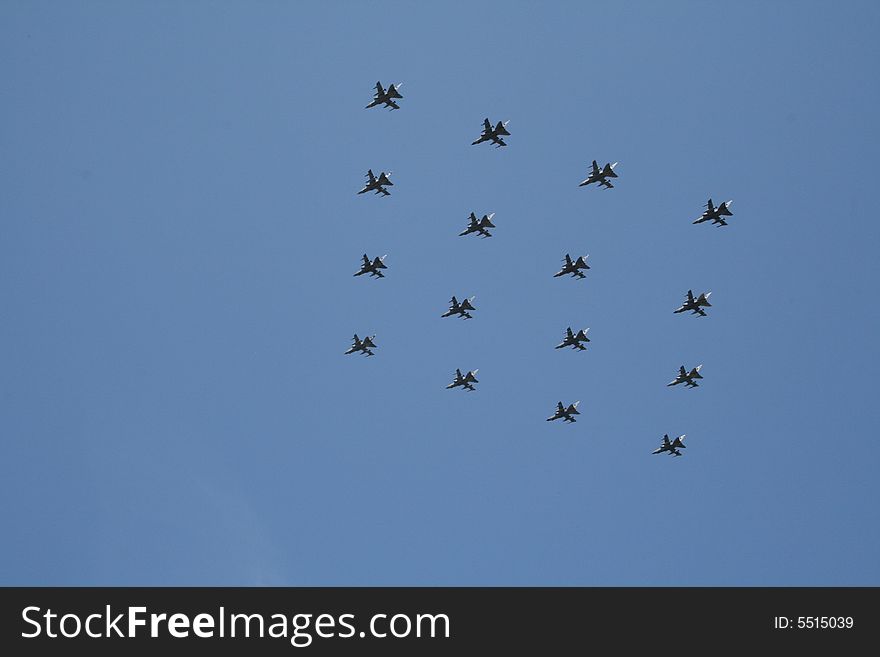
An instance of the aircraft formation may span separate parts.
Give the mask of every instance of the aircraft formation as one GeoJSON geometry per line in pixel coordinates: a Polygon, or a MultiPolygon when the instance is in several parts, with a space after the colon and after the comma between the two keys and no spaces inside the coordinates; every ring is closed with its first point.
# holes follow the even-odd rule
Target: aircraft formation
{"type": "MultiPolygon", "coordinates": [[[[607,163],[600,168],[598,160],[593,159],[586,178],[577,186],[585,187],[595,183],[599,188],[612,189],[616,186],[610,180],[619,178],[615,169],[619,163],[607,163]]],[[[477,145],[488,142],[499,148],[508,146],[503,137],[512,136],[507,127],[509,120],[492,123],[487,116],[483,122],[482,134],[470,144],[477,145]]],[[[387,89],[377,80],[372,102],[365,109],[382,106],[390,110],[401,109],[396,101],[404,98],[399,92],[402,83],[390,84],[387,89]]],[[[715,206],[709,197],[702,213],[692,224],[710,222],[717,227],[729,226],[725,218],[733,216],[730,207],[732,199],[715,206]]],[[[677,314],[689,312],[700,317],[708,317],[705,308],[713,307],[709,301],[710,291],[694,296],[693,290],[688,290],[685,300],[673,313],[677,314]]],[[[495,213],[486,213],[478,220],[476,212],[470,212],[467,225],[459,236],[478,235],[482,238],[493,237],[489,229],[497,228],[492,221],[495,213]]],[[[377,177],[371,168],[367,170],[367,183],[357,194],[371,192],[386,197],[391,195],[387,188],[393,186],[390,178],[391,172],[381,171],[377,177]]],[[[570,275],[572,279],[584,279],[586,270],[590,269],[585,255],[574,258],[566,252],[561,269],[553,277],[570,275]]],[[[672,387],[682,384],[689,389],[699,387],[698,379],[702,381],[701,364],[688,370],[682,364],[675,378],[665,385],[672,387]]],[[[569,325],[562,340],[554,349],[570,347],[576,351],[586,351],[588,327],[575,332],[569,325]]],[[[462,319],[472,319],[474,295],[460,301],[452,295],[448,310],[440,316],[446,318],[456,315],[462,319]]],[[[387,256],[376,257],[371,260],[365,252],[359,270],[353,276],[369,274],[371,278],[383,278],[384,260],[387,256]]],[[[558,400],[554,414],[546,418],[548,422],[560,419],[565,423],[575,424],[580,400],[566,405],[558,400]]],[[[447,389],[460,388],[469,392],[475,391],[477,369],[464,373],[457,367],[453,381],[447,385],[447,389]]],[[[660,447],[654,450],[653,454],[667,453],[673,456],[682,456],[684,434],[670,440],[669,435],[664,433],[660,447]]],[[[344,354],[360,353],[365,356],[373,356],[377,347],[374,341],[375,335],[366,337],[362,340],[355,333],[352,346],[344,354]]]]}

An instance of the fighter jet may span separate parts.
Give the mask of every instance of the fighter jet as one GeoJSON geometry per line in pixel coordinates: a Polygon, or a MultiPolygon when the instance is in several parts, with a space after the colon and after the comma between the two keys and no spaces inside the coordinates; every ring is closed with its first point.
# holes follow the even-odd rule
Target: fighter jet
{"type": "Polygon", "coordinates": [[[577,401],[565,408],[561,401],[558,404],[554,415],[546,419],[546,421],[551,421],[562,418],[564,422],[569,422],[573,423],[577,420],[572,416],[575,415],[580,414],[576,407],[581,402],[577,401]]]}
{"type": "Polygon", "coordinates": [[[475,296],[466,299],[459,303],[454,295],[450,302],[450,309],[440,317],[448,317],[454,314],[458,314],[461,318],[466,319],[472,318],[471,314],[466,311],[476,309],[472,306],[472,302],[475,298],[475,296]]]}
{"type": "Polygon", "coordinates": [[[462,375],[461,369],[456,369],[456,375],[454,381],[445,387],[451,389],[460,386],[469,391],[475,391],[475,387],[471,384],[478,383],[478,380],[474,377],[478,370],[469,371],[466,375],[462,375]]]}
{"type": "Polygon", "coordinates": [[[615,186],[607,179],[619,177],[613,170],[617,165],[618,161],[612,164],[608,163],[600,170],[596,160],[592,160],[592,169],[588,176],[579,186],[585,186],[598,181],[600,187],[612,188],[615,186]]]}
{"type": "Polygon", "coordinates": [[[674,386],[681,383],[685,383],[686,387],[694,388],[700,385],[694,380],[704,378],[698,373],[702,366],[702,364],[697,366],[688,372],[683,365],[681,366],[678,374],[674,380],[667,384],[667,386],[674,386]]]}
{"type": "Polygon", "coordinates": [[[667,452],[674,456],[680,456],[682,455],[679,449],[687,448],[686,447],[681,440],[686,436],[682,435],[676,438],[671,443],[668,434],[665,434],[662,440],[661,447],[660,447],[651,453],[656,454],[667,452]]]}
{"type": "Polygon", "coordinates": [[[711,197],[706,204],[706,209],[699,218],[692,222],[698,224],[707,221],[711,221],[719,227],[728,225],[723,216],[733,216],[729,209],[729,205],[734,201],[731,200],[723,202],[715,209],[711,197]]]}
{"type": "Polygon", "coordinates": [[[471,144],[474,145],[487,141],[492,141],[498,148],[507,145],[500,136],[510,136],[510,134],[505,127],[510,121],[498,122],[494,128],[487,117],[484,121],[483,131],[480,137],[471,144]]]}
{"type": "Polygon", "coordinates": [[[570,346],[578,350],[586,350],[586,347],[581,344],[583,342],[591,342],[587,336],[589,328],[581,329],[575,334],[569,326],[566,330],[566,335],[561,343],[554,348],[558,349],[570,346]]]}
{"type": "Polygon", "coordinates": [[[711,292],[705,292],[695,299],[693,295],[692,290],[688,290],[687,297],[682,306],[672,312],[679,313],[687,311],[692,311],[693,314],[697,314],[704,317],[707,316],[706,312],[700,306],[711,307],[711,305],[708,300],[711,292]]]}
{"type": "Polygon", "coordinates": [[[481,220],[477,220],[476,215],[471,211],[469,219],[469,223],[465,230],[458,236],[464,236],[473,233],[479,233],[483,239],[493,235],[486,229],[495,227],[491,220],[495,213],[484,215],[481,220]]]}
{"type": "Polygon", "coordinates": [[[366,337],[362,340],[360,340],[357,334],[354,334],[352,347],[344,353],[347,355],[360,351],[366,356],[372,356],[375,354],[369,348],[377,348],[372,338],[375,338],[375,335],[366,337]]]}
{"type": "Polygon", "coordinates": [[[361,194],[369,191],[373,191],[377,194],[381,193],[386,196],[391,195],[384,187],[393,185],[388,176],[390,176],[391,172],[381,172],[377,179],[370,168],[366,175],[368,181],[364,188],[357,193],[361,194]]]}
{"type": "Polygon", "coordinates": [[[376,257],[371,261],[366,254],[362,255],[363,260],[360,271],[354,273],[354,276],[358,276],[369,273],[371,277],[376,277],[381,278],[385,276],[379,270],[388,268],[383,262],[387,255],[387,254],[380,257],[376,257]]]}
{"type": "Polygon", "coordinates": [[[582,279],[586,277],[579,269],[590,269],[589,265],[585,262],[589,255],[580,256],[573,262],[569,254],[566,254],[563,262],[564,264],[561,270],[554,275],[554,277],[559,277],[569,273],[574,277],[582,279]]]}
{"type": "Polygon", "coordinates": [[[387,92],[383,89],[381,82],[377,81],[375,89],[374,100],[365,108],[368,109],[383,103],[392,110],[399,109],[399,105],[396,104],[393,99],[403,99],[402,95],[399,94],[398,90],[402,83],[393,84],[389,86],[387,92]]]}

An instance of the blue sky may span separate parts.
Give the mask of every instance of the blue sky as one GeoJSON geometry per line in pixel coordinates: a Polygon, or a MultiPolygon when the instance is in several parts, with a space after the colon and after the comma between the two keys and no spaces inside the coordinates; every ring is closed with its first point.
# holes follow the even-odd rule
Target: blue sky
{"type": "Polygon", "coordinates": [[[875,3],[475,3],[7,2],[0,5],[0,180],[0,412],[1,583],[25,585],[880,585],[878,495],[878,227],[872,201],[878,156],[876,61],[880,10],[875,3]],[[591,160],[620,161],[616,189],[577,188],[591,160]],[[403,81],[401,111],[365,110],[376,81],[403,81]],[[729,227],[690,224],[709,197],[735,200],[729,227]],[[508,149],[472,145],[484,118],[510,120],[508,149]],[[673,315],[688,288],[713,291],[709,318],[673,315]],[[470,212],[496,212],[493,239],[458,238],[470,212]],[[393,171],[393,196],[356,195],[367,169],[393,171]],[[564,253],[591,254],[585,281],[552,278],[564,253]],[[680,365],[702,364],[705,381],[695,390],[665,387],[680,365]],[[452,294],[477,297],[474,320],[440,319],[452,294]],[[388,256],[386,279],[352,278],[363,253],[388,256]],[[591,327],[589,351],[554,350],[566,327],[591,327]],[[663,434],[688,434],[683,458],[651,455],[663,434]],[[354,333],[377,335],[377,357],[343,356],[354,333]],[[480,370],[477,393],[444,389],[456,368],[480,370]],[[582,400],[576,425],[544,422],[559,401],[582,400]]]}

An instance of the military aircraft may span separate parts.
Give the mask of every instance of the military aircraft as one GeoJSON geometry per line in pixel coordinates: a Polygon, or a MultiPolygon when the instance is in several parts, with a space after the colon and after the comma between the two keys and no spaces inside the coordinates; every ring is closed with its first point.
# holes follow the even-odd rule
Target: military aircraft
{"type": "Polygon", "coordinates": [[[453,382],[446,386],[447,389],[451,389],[460,386],[469,391],[475,391],[475,387],[471,384],[479,383],[475,376],[478,370],[469,371],[466,375],[462,375],[461,369],[456,369],[456,375],[453,382]]]}
{"type": "Polygon", "coordinates": [[[357,193],[361,194],[369,191],[373,191],[377,194],[381,193],[386,196],[391,194],[383,187],[388,186],[393,186],[393,184],[388,177],[392,172],[381,172],[377,179],[370,168],[366,175],[368,181],[364,188],[357,193]]]}
{"type": "Polygon", "coordinates": [[[576,407],[581,402],[577,401],[567,407],[567,408],[559,401],[554,415],[546,419],[546,421],[551,421],[562,418],[564,422],[569,422],[573,423],[577,420],[572,416],[575,415],[580,414],[576,407]]]}
{"type": "Polygon", "coordinates": [[[363,260],[360,271],[356,272],[353,276],[358,276],[369,273],[371,277],[376,277],[381,278],[385,276],[379,270],[388,268],[384,264],[384,260],[387,256],[387,254],[380,257],[376,257],[371,261],[366,254],[363,254],[363,260]]]}
{"type": "Polygon", "coordinates": [[[711,197],[706,204],[706,209],[699,218],[692,222],[698,224],[707,221],[711,221],[719,227],[728,225],[722,216],[733,216],[729,209],[729,205],[734,201],[731,200],[723,202],[715,209],[711,197]]]}
{"type": "Polygon", "coordinates": [[[660,447],[651,453],[656,454],[667,452],[674,456],[680,456],[682,455],[679,449],[687,448],[686,447],[681,440],[686,436],[682,435],[676,438],[671,443],[668,434],[665,434],[662,440],[661,447],[660,447]]]}
{"type": "Polygon", "coordinates": [[[392,99],[403,99],[402,95],[399,94],[398,90],[402,83],[393,84],[389,86],[387,91],[383,89],[381,82],[377,81],[375,90],[374,100],[365,108],[368,109],[383,103],[392,110],[401,108],[392,99]]]}
{"type": "Polygon", "coordinates": [[[685,383],[686,387],[696,388],[699,384],[694,380],[704,378],[698,373],[702,366],[702,364],[697,366],[688,372],[683,365],[681,366],[678,374],[674,380],[667,384],[667,386],[674,386],[681,383],[685,383]]]}
{"type": "Polygon", "coordinates": [[[619,177],[613,170],[617,165],[618,161],[612,164],[608,163],[600,170],[596,160],[592,160],[592,169],[585,180],[578,185],[585,186],[598,181],[600,187],[612,188],[615,186],[607,179],[619,177]]]}
{"type": "Polygon", "coordinates": [[[561,270],[554,275],[554,277],[559,277],[569,273],[574,277],[583,279],[585,276],[579,269],[590,269],[589,265],[585,262],[589,255],[580,256],[573,262],[569,254],[566,254],[563,261],[564,264],[561,270]]]}
{"type": "Polygon", "coordinates": [[[711,292],[705,292],[695,299],[693,295],[692,290],[688,290],[686,301],[673,313],[679,313],[687,311],[692,311],[693,314],[697,314],[701,316],[707,316],[706,312],[700,306],[711,307],[711,305],[708,300],[711,292]]]}
{"type": "Polygon", "coordinates": [[[498,148],[507,145],[500,136],[510,136],[510,134],[505,127],[510,121],[498,122],[494,128],[487,117],[484,121],[483,131],[480,137],[471,144],[474,145],[487,141],[492,141],[498,148]]]}
{"type": "Polygon", "coordinates": [[[566,330],[566,335],[561,343],[554,348],[558,349],[570,346],[578,350],[586,350],[586,347],[581,344],[583,342],[591,342],[587,336],[589,328],[581,329],[575,334],[569,326],[566,330]]]}
{"type": "Polygon", "coordinates": [[[467,227],[459,236],[464,236],[473,233],[479,233],[482,238],[490,237],[493,235],[486,229],[495,227],[491,220],[495,213],[484,215],[481,220],[477,220],[476,215],[471,211],[469,219],[469,223],[467,227]]]}
{"type": "Polygon", "coordinates": [[[450,309],[440,317],[448,317],[454,314],[458,314],[461,318],[466,319],[472,318],[471,314],[466,311],[476,309],[472,306],[472,302],[475,298],[475,296],[466,299],[459,303],[454,295],[450,302],[450,309]]]}
{"type": "Polygon", "coordinates": [[[360,351],[366,356],[372,356],[375,354],[369,349],[377,347],[373,341],[376,335],[366,337],[362,340],[360,340],[357,334],[354,334],[352,347],[344,353],[347,355],[360,351]]]}

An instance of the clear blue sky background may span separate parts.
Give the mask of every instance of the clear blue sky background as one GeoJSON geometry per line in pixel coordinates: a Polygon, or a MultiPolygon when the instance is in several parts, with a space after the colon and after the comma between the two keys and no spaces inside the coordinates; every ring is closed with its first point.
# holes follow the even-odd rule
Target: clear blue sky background
{"type": "Polygon", "coordinates": [[[481,3],[5,2],[0,5],[0,411],[1,583],[9,585],[880,585],[878,379],[877,63],[880,8],[873,2],[481,3]],[[690,224],[708,197],[735,200],[729,228],[690,224]],[[620,162],[616,189],[577,188],[593,159],[620,162]],[[402,110],[365,109],[376,81],[404,81],[402,110]],[[508,149],[471,145],[485,117],[511,120],[508,149]],[[713,291],[709,318],[672,314],[688,288],[713,291]],[[497,212],[494,239],[458,238],[470,212],[497,212]],[[393,171],[393,196],[356,195],[367,168],[393,171]],[[552,278],[564,253],[591,254],[585,281],[552,278]],[[699,389],[666,388],[679,366],[703,363],[705,380],[699,389]],[[363,253],[388,256],[385,280],[351,277],[363,253]],[[452,295],[477,295],[474,320],[440,319],[452,295]],[[590,328],[590,351],[553,350],[568,326],[590,328]],[[353,333],[377,335],[377,357],[343,356],[353,333]],[[445,389],[455,368],[480,369],[477,393],[445,389]],[[683,458],[651,454],[663,434],[688,434],[683,458]],[[557,402],[580,401],[578,424],[545,423],[557,402]]]}

